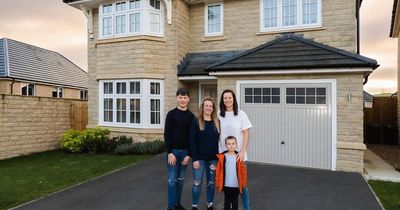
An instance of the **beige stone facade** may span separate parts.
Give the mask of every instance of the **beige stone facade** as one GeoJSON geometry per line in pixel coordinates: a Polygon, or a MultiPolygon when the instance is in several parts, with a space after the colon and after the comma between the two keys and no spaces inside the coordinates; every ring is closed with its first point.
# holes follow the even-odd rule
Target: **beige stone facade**
{"type": "MultiPolygon", "coordinates": [[[[354,53],[356,49],[356,41],[355,0],[342,0],[322,1],[322,26],[314,28],[287,30],[272,32],[260,32],[260,0],[224,0],[224,28],[223,35],[216,37],[205,37],[204,26],[205,3],[190,5],[183,0],[172,0],[172,24],[168,24],[166,18],[164,24],[164,37],[159,37],[143,35],[119,38],[99,39],[99,16],[97,8],[93,9],[94,39],[88,41],[89,93],[89,127],[96,127],[99,123],[99,80],[142,79],[160,79],[164,81],[164,114],[175,106],[175,90],[182,85],[191,89],[190,109],[194,111],[198,109],[199,97],[199,81],[179,81],[177,74],[177,66],[187,53],[192,52],[235,50],[246,50],[275,39],[280,34],[286,32],[294,32],[314,41],[354,53]]],[[[365,148],[363,141],[363,123],[362,92],[363,74],[325,74],[303,75],[267,76],[219,76],[217,81],[218,87],[218,93],[227,88],[236,89],[236,80],[265,79],[271,80],[308,79],[336,79],[337,86],[337,170],[354,171],[362,172],[363,162],[363,152],[365,148]],[[353,96],[351,101],[346,100],[349,93],[353,96]]],[[[112,131],[112,135],[126,134],[140,141],[145,140],[162,139],[163,129],[135,128],[123,128],[115,126],[108,128],[112,131]]]]}
{"type": "Polygon", "coordinates": [[[31,96],[24,96],[0,94],[0,159],[10,158],[16,156],[55,149],[59,148],[60,144],[60,135],[71,127],[71,105],[79,103],[87,103],[86,101],[67,99],[61,99],[41,97],[31,96]]]}
{"type": "MultiPolygon", "coordinates": [[[[10,80],[0,80],[0,94],[11,94],[11,84],[12,86],[12,94],[17,95],[21,95],[21,91],[23,86],[27,83],[25,82],[16,81],[14,82],[10,80]]],[[[52,97],[52,93],[53,89],[56,86],[43,84],[38,84],[32,83],[35,84],[35,96],[42,97],[52,97]]],[[[64,93],[63,99],[64,98],[69,99],[80,99],[80,89],[71,88],[67,87],[63,87],[64,93]]]]}

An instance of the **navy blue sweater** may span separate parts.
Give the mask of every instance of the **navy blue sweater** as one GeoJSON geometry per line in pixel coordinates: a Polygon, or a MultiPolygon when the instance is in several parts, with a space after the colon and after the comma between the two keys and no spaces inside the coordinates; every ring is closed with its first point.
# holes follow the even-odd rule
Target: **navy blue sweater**
{"type": "Polygon", "coordinates": [[[166,146],[167,153],[171,153],[173,149],[184,149],[189,150],[189,135],[190,127],[191,123],[194,118],[193,114],[190,110],[183,111],[177,108],[176,108],[168,112],[165,123],[164,134],[164,138],[166,146]]]}
{"type": "Polygon", "coordinates": [[[205,126],[203,131],[200,131],[197,119],[195,118],[192,122],[190,132],[189,143],[190,141],[190,151],[193,161],[202,160],[215,160],[217,159],[216,155],[218,154],[218,144],[219,134],[217,130],[214,125],[213,121],[206,121],[205,126]]]}

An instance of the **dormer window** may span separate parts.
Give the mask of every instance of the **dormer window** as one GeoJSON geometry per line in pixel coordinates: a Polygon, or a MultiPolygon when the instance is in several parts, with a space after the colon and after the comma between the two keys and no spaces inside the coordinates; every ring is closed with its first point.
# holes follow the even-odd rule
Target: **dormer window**
{"type": "Polygon", "coordinates": [[[148,35],[163,36],[163,7],[160,0],[131,0],[127,1],[121,1],[110,4],[100,5],[99,10],[99,35],[100,39],[141,35],[148,35]]]}
{"type": "Polygon", "coordinates": [[[322,22],[322,17],[321,0],[261,0],[261,22],[260,20],[261,26],[260,27],[262,32],[269,31],[285,30],[292,29],[303,28],[320,27],[322,22]]]}

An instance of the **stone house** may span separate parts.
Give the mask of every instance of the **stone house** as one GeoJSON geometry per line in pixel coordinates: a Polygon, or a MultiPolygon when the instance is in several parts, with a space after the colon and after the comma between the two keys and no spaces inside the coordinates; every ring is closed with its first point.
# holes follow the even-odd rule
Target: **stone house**
{"type": "Polygon", "coordinates": [[[376,61],[359,55],[358,22],[361,0],[226,0],[222,1],[200,0],[62,0],[67,4],[83,11],[88,20],[89,90],[89,127],[102,126],[109,128],[115,135],[128,134],[140,140],[162,138],[165,113],[175,106],[175,92],[178,87],[188,87],[191,91],[190,110],[197,110],[201,98],[207,95],[217,98],[224,89],[232,89],[236,92],[239,105],[248,115],[254,126],[251,130],[248,152],[250,161],[284,165],[346,171],[362,171],[365,146],[363,142],[363,83],[378,65],[376,61]]]}
{"type": "Polygon", "coordinates": [[[78,99],[86,100],[88,91],[88,74],[69,60],[57,52],[52,51],[14,40],[7,38],[0,38],[0,94],[9,94],[46,97],[78,99]]]}
{"type": "MultiPolygon", "coordinates": [[[[398,54],[397,73],[398,88],[397,93],[397,117],[398,121],[397,123],[399,127],[400,123],[400,102],[399,104],[400,98],[399,92],[400,88],[400,42],[398,38],[399,38],[400,34],[400,5],[398,0],[393,0],[393,8],[392,12],[391,25],[390,32],[389,36],[393,38],[397,38],[398,42],[398,51],[397,56],[398,54]]],[[[400,131],[399,133],[398,141],[400,145],[400,131]]]]}

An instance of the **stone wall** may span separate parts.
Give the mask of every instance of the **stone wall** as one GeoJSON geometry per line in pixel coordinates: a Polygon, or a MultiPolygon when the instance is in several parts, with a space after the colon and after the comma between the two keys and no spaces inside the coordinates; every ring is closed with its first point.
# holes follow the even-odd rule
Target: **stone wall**
{"type": "MultiPolygon", "coordinates": [[[[264,43],[272,40],[281,33],[288,32],[295,32],[300,34],[304,34],[304,37],[314,39],[315,41],[352,52],[356,52],[355,0],[322,0],[322,27],[307,29],[300,29],[284,30],[265,33],[260,33],[260,0],[223,0],[224,24],[224,32],[223,36],[215,37],[205,37],[204,28],[204,4],[198,4],[190,6],[190,51],[211,51],[234,50],[242,50],[252,48],[264,43]]],[[[216,1],[208,1],[212,4],[216,1]]]]}
{"type": "Polygon", "coordinates": [[[86,101],[67,99],[62,99],[39,97],[11,95],[0,94],[0,159],[8,158],[16,156],[55,149],[59,147],[61,134],[70,128],[71,122],[71,105],[78,103],[87,103],[86,101]]]}
{"type": "Polygon", "coordinates": [[[226,76],[218,78],[218,93],[221,93],[225,89],[231,89],[236,91],[236,80],[272,80],[317,79],[335,79],[337,84],[337,149],[337,161],[336,170],[343,171],[353,171],[362,172],[363,168],[363,157],[365,146],[363,143],[363,96],[362,87],[363,77],[362,72],[358,74],[340,74],[336,75],[332,74],[298,75],[280,75],[263,76],[259,75],[255,76],[239,76],[241,77],[226,76]],[[348,102],[348,94],[351,94],[351,100],[348,102]]]}

